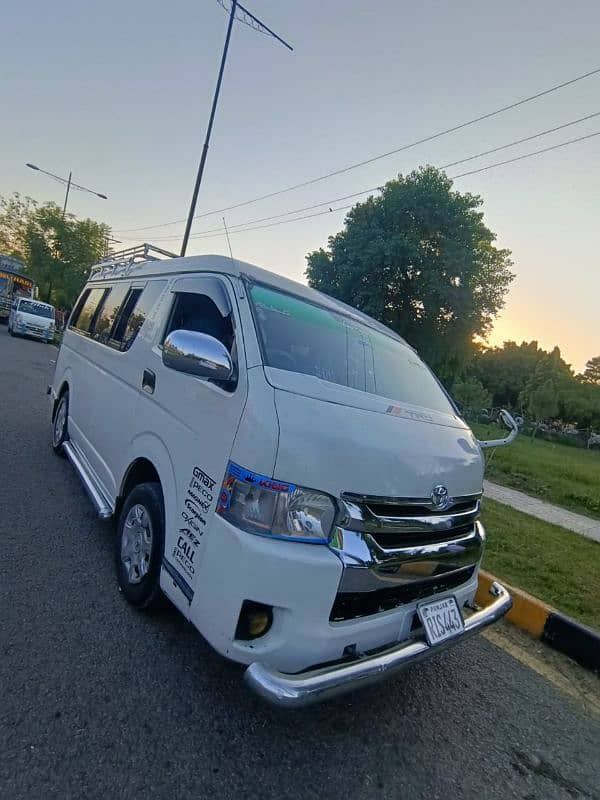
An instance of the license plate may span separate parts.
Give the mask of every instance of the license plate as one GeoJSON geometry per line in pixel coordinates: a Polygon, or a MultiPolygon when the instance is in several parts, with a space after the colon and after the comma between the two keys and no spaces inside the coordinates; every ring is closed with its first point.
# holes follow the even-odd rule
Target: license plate
{"type": "Polygon", "coordinates": [[[416,609],[424,628],[428,644],[436,645],[463,632],[464,628],[464,622],[457,603],[455,597],[451,596],[440,600],[420,604],[416,609]]]}

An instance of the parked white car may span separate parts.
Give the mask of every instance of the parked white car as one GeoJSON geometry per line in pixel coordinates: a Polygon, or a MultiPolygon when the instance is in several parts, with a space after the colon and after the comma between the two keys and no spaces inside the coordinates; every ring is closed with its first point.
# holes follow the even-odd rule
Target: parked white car
{"type": "Polygon", "coordinates": [[[8,334],[13,335],[29,336],[42,339],[47,343],[53,341],[55,329],[55,310],[53,306],[30,298],[22,297],[13,300],[8,321],[8,334]]]}
{"type": "Polygon", "coordinates": [[[277,705],[300,706],[380,680],[499,619],[512,605],[507,590],[495,583],[490,604],[476,610],[473,604],[485,536],[479,517],[483,472],[482,448],[431,371],[399,336],[363,314],[309,288],[245,263],[215,255],[152,261],[146,245],[138,262],[133,251],[94,269],[65,331],[50,392],[54,450],[68,455],[102,518],[116,518],[116,570],[122,594],[136,607],[149,607],[163,592],[221,655],[250,666],[244,675],[253,689],[277,705]]]}

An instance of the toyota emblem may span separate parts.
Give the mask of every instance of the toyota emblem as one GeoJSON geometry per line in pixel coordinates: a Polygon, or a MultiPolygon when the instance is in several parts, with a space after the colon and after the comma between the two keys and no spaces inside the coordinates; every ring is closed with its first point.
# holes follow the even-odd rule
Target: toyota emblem
{"type": "Polygon", "coordinates": [[[447,507],[451,501],[447,488],[442,485],[437,485],[432,489],[431,496],[432,505],[437,509],[441,510],[447,507]]]}

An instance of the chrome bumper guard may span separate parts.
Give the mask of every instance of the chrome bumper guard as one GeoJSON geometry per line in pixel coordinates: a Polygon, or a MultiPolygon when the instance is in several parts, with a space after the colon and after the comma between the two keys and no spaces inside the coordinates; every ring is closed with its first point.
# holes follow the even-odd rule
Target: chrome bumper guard
{"type": "Polygon", "coordinates": [[[501,584],[494,582],[490,588],[490,594],[495,598],[490,604],[469,616],[465,621],[464,632],[435,646],[429,646],[424,640],[411,640],[400,643],[387,650],[349,662],[296,674],[285,674],[257,662],[250,664],[243,677],[253,691],[275,706],[290,708],[299,708],[323,701],[344,693],[363,688],[393,676],[409,666],[416,663],[461,641],[485,627],[497,621],[510,610],[512,603],[511,595],[501,584]]]}

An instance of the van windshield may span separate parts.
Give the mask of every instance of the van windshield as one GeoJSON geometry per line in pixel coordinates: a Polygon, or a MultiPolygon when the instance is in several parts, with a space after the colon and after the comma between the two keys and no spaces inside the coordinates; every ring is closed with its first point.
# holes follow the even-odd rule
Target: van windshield
{"type": "Polygon", "coordinates": [[[311,375],[324,380],[402,402],[445,413],[455,414],[451,404],[430,370],[408,346],[392,337],[351,318],[289,294],[259,285],[253,285],[250,292],[261,337],[266,365],[280,369],[311,375]]]}
{"type": "Polygon", "coordinates": [[[54,319],[54,308],[48,305],[29,300],[22,300],[19,305],[18,310],[23,313],[26,313],[46,318],[54,319]]]}

